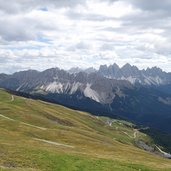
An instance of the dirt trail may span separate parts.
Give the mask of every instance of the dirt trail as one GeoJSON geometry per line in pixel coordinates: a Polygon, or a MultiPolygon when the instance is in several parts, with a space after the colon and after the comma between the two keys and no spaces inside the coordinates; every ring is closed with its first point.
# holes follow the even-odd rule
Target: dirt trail
{"type": "MultiPolygon", "coordinates": [[[[19,123],[21,123],[21,124],[29,126],[35,128],[43,130],[47,130],[47,128],[41,127],[34,125],[30,124],[20,121],[18,121],[19,123]]],[[[1,117],[8,120],[15,121],[16,121],[18,120],[16,120],[12,119],[1,114],[0,113],[0,117],[1,117]]]]}
{"type": "Polygon", "coordinates": [[[23,122],[20,123],[34,128],[35,128],[43,130],[47,130],[47,128],[41,127],[34,125],[23,122]]]}
{"type": "Polygon", "coordinates": [[[133,136],[129,135],[128,133],[123,131],[124,134],[131,138],[136,139],[138,131],[137,129],[134,129],[134,133],[133,136]]]}
{"type": "Polygon", "coordinates": [[[171,154],[167,153],[163,151],[156,145],[155,144],[156,147],[159,151],[161,153],[165,156],[163,157],[171,158],[171,154]]]}
{"type": "Polygon", "coordinates": [[[134,139],[137,137],[138,131],[137,129],[134,129],[134,139]]]}
{"type": "Polygon", "coordinates": [[[45,140],[46,139],[32,138],[35,140],[43,142],[54,145],[59,146],[67,147],[70,148],[74,148],[74,146],[64,144],[51,141],[45,140]]]}
{"type": "Polygon", "coordinates": [[[0,117],[4,118],[8,120],[15,121],[15,120],[5,116],[1,114],[0,113],[0,117]]]}
{"type": "Polygon", "coordinates": [[[12,94],[11,96],[11,102],[15,101],[14,100],[14,96],[12,94]]]}

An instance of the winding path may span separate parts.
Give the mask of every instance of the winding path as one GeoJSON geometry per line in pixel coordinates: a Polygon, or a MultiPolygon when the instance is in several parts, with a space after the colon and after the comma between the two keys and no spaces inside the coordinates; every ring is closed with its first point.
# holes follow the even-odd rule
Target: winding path
{"type": "Polygon", "coordinates": [[[127,135],[127,136],[131,138],[136,139],[138,131],[137,129],[134,129],[134,133],[133,136],[130,135],[126,132],[122,131],[123,133],[127,135]]]}
{"type": "Polygon", "coordinates": [[[134,129],[134,139],[137,137],[138,131],[137,129],[134,129]]]}

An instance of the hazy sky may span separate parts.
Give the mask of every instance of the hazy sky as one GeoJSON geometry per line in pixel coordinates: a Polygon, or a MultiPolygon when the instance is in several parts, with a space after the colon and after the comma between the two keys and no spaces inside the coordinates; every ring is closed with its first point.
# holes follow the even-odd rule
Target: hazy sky
{"type": "Polygon", "coordinates": [[[136,65],[140,68],[150,67],[155,65],[167,71],[171,71],[171,0],[5,0],[0,0],[0,72],[10,73],[18,70],[33,69],[41,70],[52,67],[58,67],[66,69],[77,66],[84,68],[91,66],[97,67],[102,64],[111,64],[116,63],[121,66],[126,63],[136,65]]]}

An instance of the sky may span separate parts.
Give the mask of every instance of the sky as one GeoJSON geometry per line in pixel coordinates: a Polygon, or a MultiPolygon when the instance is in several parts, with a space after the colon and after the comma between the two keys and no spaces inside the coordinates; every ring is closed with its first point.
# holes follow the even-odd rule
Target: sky
{"type": "Polygon", "coordinates": [[[78,67],[85,68],[92,67],[97,68],[101,65],[109,65],[115,63],[121,66],[127,63],[135,65],[141,69],[155,66],[159,67],[166,71],[171,72],[171,0],[6,0],[8,1],[0,0],[0,73],[11,73],[22,70],[34,69],[39,70],[44,70],[48,68],[55,67],[66,69],[73,67],[78,67]]]}

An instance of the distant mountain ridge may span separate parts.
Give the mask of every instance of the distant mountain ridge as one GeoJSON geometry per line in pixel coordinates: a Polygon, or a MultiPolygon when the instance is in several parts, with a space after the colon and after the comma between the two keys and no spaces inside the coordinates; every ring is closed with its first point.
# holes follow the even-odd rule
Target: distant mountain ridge
{"type": "Polygon", "coordinates": [[[30,93],[34,93],[38,91],[41,92],[53,93],[62,94],[66,94],[71,95],[80,92],[82,92],[84,96],[89,98],[97,102],[103,103],[104,104],[108,104],[111,100],[112,102],[113,95],[109,98],[110,97],[106,98],[110,92],[111,93],[113,88],[117,88],[121,89],[125,87],[132,87],[132,86],[128,81],[120,80],[112,80],[102,76],[97,73],[91,73],[89,74],[84,72],[80,72],[75,74],[70,74],[67,72],[58,68],[53,68],[40,72],[33,70],[24,71],[15,73],[12,75],[10,75],[1,80],[1,77],[0,78],[1,81],[0,84],[3,87],[14,90],[19,91],[30,93]],[[101,92],[105,92],[105,93],[100,95],[101,92]]]}
{"type": "Polygon", "coordinates": [[[109,67],[105,66],[101,66],[99,70],[95,72],[93,69],[87,70],[93,72],[87,72],[85,71],[69,73],[69,71],[62,70],[58,68],[52,68],[41,72],[34,70],[23,71],[15,73],[11,75],[0,74],[0,87],[11,90],[30,94],[33,96],[38,96],[48,100],[78,109],[87,111],[99,115],[103,115],[113,117],[117,116],[160,129],[162,130],[171,132],[171,94],[167,93],[167,90],[171,89],[171,85],[169,81],[170,77],[170,73],[167,73],[155,67],[151,69],[143,70],[139,70],[134,66],[127,64],[121,68],[120,68],[115,64],[109,67]],[[146,73],[150,76],[153,77],[157,76],[162,79],[162,84],[148,84],[132,83],[126,79],[120,79],[119,74],[123,75],[128,79],[131,75],[136,77],[137,80],[141,78],[142,73],[146,73]],[[114,70],[116,72],[110,72],[114,70]]]}
{"type": "Polygon", "coordinates": [[[101,65],[98,70],[92,69],[94,68],[89,68],[84,70],[79,68],[73,68],[67,72],[72,73],[84,72],[89,73],[96,72],[105,77],[112,79],[122,80],[126,80],[132,83],[133,84],[150,85],[160,85],[171,84],[171,73],[164,72],[163,70],[157,67],[154,67],[141,70],[139,69],[135,66],[133,66],[128,63],[121,67],[121,68],[115,63],[112,65],[108,65],[110,66],[105,65],[101,65]]]}

